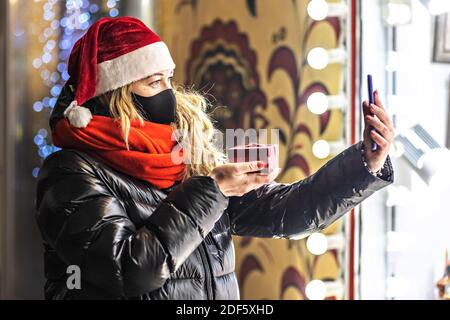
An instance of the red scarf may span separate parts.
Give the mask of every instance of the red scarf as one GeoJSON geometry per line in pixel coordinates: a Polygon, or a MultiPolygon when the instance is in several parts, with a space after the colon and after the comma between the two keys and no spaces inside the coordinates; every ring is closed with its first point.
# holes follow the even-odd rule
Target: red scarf
{"type": "Polygon", "coordinates": [[[183,151],[180,147],[178,151],[172,150],[178,142],[172,140],[173,126],[146,121],[142,127],[137,119],[131,120],[128,141],[130,150],[127,150],[118,121],[110,117],[95,115],[86,128],[78,128],[71,126],[66,118],[57,122],[52,132],[53,143],[60,148],[71,148],[87,152],[117,170],[150,183],[161,189],[171,187],[176,181],[181,180],[185,167],[184,161],[173,161],[172,155],[177,156],[173,159],[184,159],[183,151]]]}

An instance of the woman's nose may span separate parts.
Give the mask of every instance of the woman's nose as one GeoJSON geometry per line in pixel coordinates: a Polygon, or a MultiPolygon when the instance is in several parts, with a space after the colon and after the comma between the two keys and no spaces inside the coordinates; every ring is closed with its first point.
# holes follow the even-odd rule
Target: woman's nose
{"type": "Polygon", "coordinates": [[[171,82],[169,78],[165,78],[163,82],[164,89],[172,89],[172,87],[171,82]]]}

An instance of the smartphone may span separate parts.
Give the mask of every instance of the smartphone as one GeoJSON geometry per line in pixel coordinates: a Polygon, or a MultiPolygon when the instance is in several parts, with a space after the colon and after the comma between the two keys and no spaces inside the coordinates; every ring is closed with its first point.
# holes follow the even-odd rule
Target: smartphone
{"type": "MultiPolygon", "coordinates": [[[[367,77],[368,89],[369,102],[370,104],[374,104],[375,102],[374,98],[373,83],[372,75],[369,74],[367,77]]],[[[378,147],[378,145],[372,139],[371,149],[372,151],[376,151],[378,147]]],[[[370,130],[371,131],[375,130],[371,125],[370,130]]]]}

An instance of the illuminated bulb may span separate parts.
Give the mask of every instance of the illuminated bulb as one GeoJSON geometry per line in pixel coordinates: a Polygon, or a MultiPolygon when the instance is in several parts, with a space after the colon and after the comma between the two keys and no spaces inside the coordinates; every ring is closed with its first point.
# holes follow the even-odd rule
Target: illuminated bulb
{"type": "Polygon", "coordinates": [[[407,234],[399,232],[389,231],[387,234],[387,240],[386,251],[391,253],[394,252],[399,252],[407,250],[412,242],[412,240],[407,234]]]}
{"type": "Polygon", "coordinates": [[[33,64],[32,62],[34,68],[38,69],[40,68],[42,64],[42,60],[39,58],[37,58],[33,60],[33,64]]]}
{"type": "Polygon", "coordinates": [[[410,23],[412,18],[412,13],[410,4],[396,3],[389,3],[387,6],[386,20],[387,24],[392,25],[402,25],[410,23]]]}
{"type": "Polygon", "coordinates": [[[307,106],[310,111],[315,114],[321,114],[327,111],[328,107],[328,99],[326,95],[324,93],[320,92],[316,92],[312,94],[308,98],[307,102],[307,106]]]}
{"type": "Polygon", "coordinates": [[[406,279],[393,276],[391,276],[386,279],[386,297],[389,298],[394,298],[404,296],[408,290],[409,284],[407,280],[406,279]]]}
{"type": "Polygon", "coordinates": [[[321,255],[325,253],[327,251],[328,247],[328,243],[327,238],[324,234],[320,233],[313,233],[308,237],[307,242],[306,244],[308,249],[312,254],[317,255],[321,255]]]}
{"type": "Polygon", "coordinates": [[[313,144],[312,151],[315,156],[320,159],[323,159],[328,157],[330,153],[330,146],[328,142],[324,140],[318,140],[313,144]]]}
{"type": "Polygon", "coordinates": [[[32,173],[33,177],[37,178],[38,177],[40,168],[39,167],[35,167],[32,171],[32,173]]]}
{"type": "Polygon", "coordinates": [[[307,284],[305,289],[305,293],[308,299],[313,300],[321,300],[325,299],[327,291],[327,290],[326,286],[324,282],[320,280],[313,280],[307,284]]]}
{"type": "Polygon", "coordinates": [[[323,48],[319,47],[317,48],[313,48],[313,49],[309,51],[307,58],[308,63],[313,69],[320,70],[326,68],[329,62],[329,57],[327,51],[323,48]]]}
{"type": "Polygon", "coordinates": [[[407,187],[399,185],[392,185],[387,187],[387,197],[386,204],[389,208],[390,207],[398,205],[404,205],[409,203],[413,200],[411,194],[411,193],[407,187]]]}
{"type": "Polygon", "coordinates": [[[428,5],[428,9],[431,15],[439,15],[444,13],[450,11],[450,2],[447,0],[429,0],[428,5]]]}
{"type": "Polygon", "coordinates": [[[399,71],[400,62],[400,58],[398,52],[394,51],[388,51],[388,53],[386,69],[389,72],[399,71]]]}
{"type": "Polygon", "coordinates": [[[311,1],[310,1],[307,7],[307,11],[310,17],[314,20],[318,21],[322,20],[326,18],[328,14],[328,5],[326,1],[324,0],[313,0],[311,1]]]}

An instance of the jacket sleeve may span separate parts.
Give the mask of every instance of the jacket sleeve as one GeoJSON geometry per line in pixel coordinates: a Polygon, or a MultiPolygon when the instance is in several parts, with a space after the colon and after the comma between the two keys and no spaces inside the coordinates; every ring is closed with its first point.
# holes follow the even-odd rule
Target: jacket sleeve
{"type": "Polygon", "coordinates": [[[392,165],[389,156],[382,171],[382,178],[373,176],[364,165],[361,155],[362,140],[356,144],[351,146],[329,161],[314,174],[295,183],[287,184],[273,182],[252,191],[240,197],[230,197],[229,206],[227,210],[230,220],[232,234],[243,236],[266,237],[296,239],[301,238],[309,234],[324,229],[342,216],[351,209],[378,190],[392,183],[394,178],[392,165]]]}
{"type": "Polygon", "coordinates": [[[109,189],[98,177],[101,171],[79,163],[60,153],[50,155],[47,164],[41,168],[37,191],[37,220],[45,242],[53,248],[66,265],[76,265],[80,267],[81,279],[90,286],[102,289],[115,297],[133,297],[152,291],[161,287],[203,240],[223,213],[228,204],[228,198],[223,195],[213,179],[205,176],[198,176],[188,179],[174,188],[168,196],[158,203],[152,214],[148,216],[140,228],[129,218],[140,214],[129,211],[127,205],[109,189]]]}

